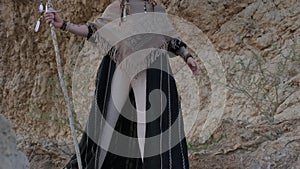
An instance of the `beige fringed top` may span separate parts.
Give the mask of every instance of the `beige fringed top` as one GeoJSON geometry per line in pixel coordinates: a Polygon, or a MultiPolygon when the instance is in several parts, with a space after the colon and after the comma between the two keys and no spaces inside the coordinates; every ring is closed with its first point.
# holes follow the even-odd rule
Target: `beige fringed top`
{"type": "Polygon", "coordinates": [[[121,14],[120,2],[117,0],[108,6],[101,17],[97,18],[95,22],[87,24],[97,30],[89,40],[94,42],[107,52],[109,52],[112,59],[123,69],[124,69],[131,74],[135,74],[140,71],[149,67],[159,56],[168,54],[169,51],[177,55],[178,51],[181,46],[186,46],[178,37],[173,27],[169,21],[164,8],[160,5],[155,6],[154,11],[151,4],[147,5],[147,13],[144,12],[144,1],[138,0],[130,0],[129,16],[128,14],[125,22],[121,22],[120,18],[121,14]]]}

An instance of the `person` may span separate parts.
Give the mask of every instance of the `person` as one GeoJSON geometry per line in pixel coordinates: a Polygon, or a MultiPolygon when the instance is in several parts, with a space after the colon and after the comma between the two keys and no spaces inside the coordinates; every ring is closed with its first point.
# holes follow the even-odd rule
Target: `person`
{"type": "MultiPolygon", "coordinates": [[[[169,65],[168,58],[160,53],[158,57],[147,58],[141,56],[149,53],[138,52],[151,48],[159,48],[177,55],[181,56],[190,68],[194,75],[198,74],[199,68],[195,60],[189,52],[185,43],[178,38],[166,36],[159,34],[145,33],[128,37],[113,45],[106,54],[101,63],[98,69],[96,80],[96,87],[94,99],[86,128],[79,145],[82,159],[83,168],[90,169],[142,169],[164,168],[184,169],[188,169],[189,165],[186,139],[184,135],[182,115],[179,98],[175,82],[169,65]],[[130,139],[126,142],[118,133],[137,139],[130,139]],[[153,97],[154,90],[164,92],[158,94],[153,97]],[[148,61],[146,65],[141,66],[145,60],[148,61]],[[159,139],[149,139],[155,136],[159,139]],[[132,57],[129,62],[125,61],[132,57]],[[136,60],[142,60],[140,63],[136,60]]],[[[45,13],[44,17],[47,23],[53,23],[55,27],[86,38],[90,41],[98,30],[114,20],[121,18],[120,27],[125,19],[125,15],[142,14],[148,12],[154,12],[165,13],[164,8],[159,4],[153,0],[116,0],[107,7],[102,15],[95,22],[79,25],[64,21],[58,13],[45,13]]],[[[68,163],[65,168],[70,169],[78,168],[75,154],[68,163]]]]}

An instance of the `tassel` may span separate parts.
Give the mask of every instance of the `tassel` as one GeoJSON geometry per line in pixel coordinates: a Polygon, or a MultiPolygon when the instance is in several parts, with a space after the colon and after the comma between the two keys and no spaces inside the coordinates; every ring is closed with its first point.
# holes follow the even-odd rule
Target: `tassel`
{"type": "Polygon", "coordinates": [[[144,13],[147,13],[147,5],[145,0],[144,5],[144,13]]]}
{"type": "Polygon", "coordinates": [[[40,18],[39,18],[36,24],[35,28],[35,32],[38,32],[40,25],[40,18]]]}
{"type": "Polygon", "coordinates": [[[124,0],[121,5],[122,10],[121,11],[121,22],[125,22],[126,20],[126,18],[129,13],[129,4],[128,0],[124,0]]]}

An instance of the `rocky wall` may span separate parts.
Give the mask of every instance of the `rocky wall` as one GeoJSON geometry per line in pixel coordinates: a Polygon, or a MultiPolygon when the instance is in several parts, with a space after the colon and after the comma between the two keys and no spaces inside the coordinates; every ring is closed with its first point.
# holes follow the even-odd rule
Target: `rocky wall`
{"type": "MultiPolygon", "coordinates": [[[[191,152],[197,151],[191,157],[193,168],[227,168],[294,168],[299,164],[299,127],[296,127],[300,116],[300,96],[299,92],[300,80],[300,2],[296,0],[186,0],[179,1],[171,0],[161,0],[167,8],[168,13],[178,16],[190,22],[191,27],[185,27],[177,23],[177,29],[190,44],[196,44],[194,39],[183,32],[195,33],[194,25],[200,29],[219,56],[223,66],[226,79],[225,85],[227,90],[225,110],[220,123],[216,123],[217,131],[208,139],[202,139],[201,133],[206,120],[209,114],[209,106],[212,92],[210,80],[203,60],[197,59],[201,69],[200,76],[193,79],[186,67],[182,68],[183,62],[177,60],[172,63],[177,75],[178,87],[181,97],[186,99],[182,100],[185,119],[187,124],[192,124],[188,137],[191,152]],[[195,124],[190,122],[194,116],[195,111],[200,112],[195,124]],[[197,93],[194,89],[191,85],[197,86],[197,93]],[[231,163],[221,163],[225,161],[233,161],[231,163]],[[197,147],[194,151],[193,145],[197,147]]],[[[1,33],[0,83],[1,103],[0,110],[12,123],[17,134],[40,138],[63,139],[70,139],[70,132],[68,127],[65,104],[63,99],[58,80],[54,52],[48,26],[44,23],[38,33],[33,33],[34,25],[39,15],[37,8],[41,1],[17,1],[1,0],[1,33]]],[[[61,31],[57,31],[68,87],[71,91],[72,76],[76,63],[86,56],[93,53],[84,39],[61,31]]],[[[67,20],[77,23],[84,23],[102,12],[109,1],[96,0],[88,1],[57,1],[56,7],[62,10],[61,15],[67,20]]],[[[209,57],[203,53],[204,57],[209,57]]]]}

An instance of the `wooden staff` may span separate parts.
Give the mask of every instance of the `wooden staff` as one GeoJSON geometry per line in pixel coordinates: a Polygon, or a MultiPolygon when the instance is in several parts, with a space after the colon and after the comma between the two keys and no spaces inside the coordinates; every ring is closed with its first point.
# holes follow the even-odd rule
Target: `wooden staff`
{"type": "MultiPolygon", "coordinates": [[[[67,106],[68,112],[69,123],[71,130],[72,135],[75,148],[76,155],[77,159],[78,167],[80,169],[82,169],[82,164],[79,146],[78,143],[77,136],[75,128],[73,115],[71,106],[70,99],[68,93],[63,77],[63,71],[62,67],[60,53],[57,38],[54,25],[52,24],[54,23],[50,23],[50,26],[52,38],[56,56],[56,59],[58,72],[60,84],[64,95],[67,106]]],[[[46,13],[49,12],[58,12],[53,9],[53,7],[52,0],[48,0],[48,2],[46,5],[46,13]]]]}

